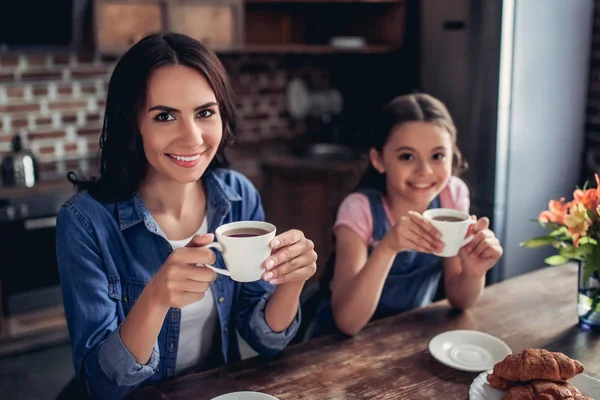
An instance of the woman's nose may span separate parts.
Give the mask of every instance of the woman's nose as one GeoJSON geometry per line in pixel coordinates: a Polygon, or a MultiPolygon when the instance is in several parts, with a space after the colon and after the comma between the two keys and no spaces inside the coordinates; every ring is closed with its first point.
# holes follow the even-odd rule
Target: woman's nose
{"type": "Polygon", "coordinates": [[[198,146],[204,143],[203,134],[203,130],[201,126],[194,121],[187,121],[183,123],[181,135],[185,141],[189,143],[194,146],[198,146]]]}

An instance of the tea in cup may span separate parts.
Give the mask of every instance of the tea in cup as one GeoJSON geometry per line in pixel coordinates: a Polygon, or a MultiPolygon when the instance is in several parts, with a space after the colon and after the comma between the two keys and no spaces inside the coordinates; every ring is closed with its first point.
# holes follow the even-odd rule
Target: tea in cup
{"type": "Polygon", "coordinates": [[[469,243],[473,238],[473,236],[465,237],[468,231],[469,226],[477,223],[469,215],[457,210],[444,208],[426,210],[422,215],[441,233],[441,241],[445,244],[442,253],[434,253],[441,257],[452,257],[456,256],[461,248],[469,243]]]}
{"type": "Polygon", "coordinates": [[[259,221],[240,221],[226,224],[219,227],[215,232],[216,242],[203,246],[205,248],[213,248],[221,252],[227,269],[222,269],[206,264],[202,264],[222,275],[230,276],[234,280],[240,282],[251,282],[260,280],[265,270],[262,264],[271,254],[270,242],[274,239],[276,232],[276,227],[270,223],[259,221]]]}

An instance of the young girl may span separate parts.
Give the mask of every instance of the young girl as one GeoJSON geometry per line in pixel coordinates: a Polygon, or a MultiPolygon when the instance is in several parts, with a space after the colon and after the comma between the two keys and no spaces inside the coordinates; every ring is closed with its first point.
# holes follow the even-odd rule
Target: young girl
{"type": "Polygon", "coordinates": [[[110,80],[103,131],[100,139],[101,151],[100,177],[85,181],[70,177],[80,190],[61,208],[57,224],[57,252],[66,317],[72,342],[76,377],[92,398],[121,399],[137,387],[170,377],[190,369],[205,369],[240,359],[236,330],[260,354],[269,355],[281,350],[294,336],[299,324],[299,297],[305,281],[316,271],[313,243],[296,230],[282,233],[271,241],[272,254],[265,262],[264,280],[241,284],[196,264],[214,264],[223,269],[222,258],[203,246],[212,242],[214,229],[225,223],[244,220],[264,220],[264,213],[258,192],[244,176],[227,169],[223,150],[236,134],[234,110],[225,71],[216,56],[195,40],[180,34],[152,34],[134,45],[118,62],[110,80]]]}
{"type": "Polygon", "coordinates": [[[310,337],[338,330],[353,336],[371,320],[425,305],[433,300],[443,270],[445,293],[452,306],[462,309],[472,306],[483,290],[486,273],[502,255],[502,247],[492,231],[488,229],[489,220],[481,217],[471,229],[474,239],[456,257],[441,259],[431,253],[439,253],[443,248],[439,233],[421,214],[428,208],[452,208],[468,213],[470,203],[468,190],[463,181],[452,175],[460,172],[463,167],[462,158],[456,144],[456,129],[446,107],[438,100],[426,94],[413,94],[396,98],[384,107],[370,136],[370,165],[362,179],[357,192],[349,195],[340,205],[334,229],[336,244],[334,269],[325,272],[321,284],[329,299],[318,310],[316,322],[309,330],[310,337]]]}

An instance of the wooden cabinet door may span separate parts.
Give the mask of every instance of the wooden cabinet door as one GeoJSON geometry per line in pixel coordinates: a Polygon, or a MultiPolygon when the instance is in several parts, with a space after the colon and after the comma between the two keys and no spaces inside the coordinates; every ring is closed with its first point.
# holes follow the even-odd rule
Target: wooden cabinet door
{"type": "Polygon", "coordinates": [[[95,5],[95,35],[96,49],[100,54],[120,56],[144,36],[149,33],[163,31],[162,16],[162,9],[159,2],[150,0],[146,1],[110,0],[96,0],[95,5]]]}
{"type": "Polygon", "coordinates": [[[201,41],[208,47],[215,50],[235,49],[242,45],[243,20],[244,16],[243,0],[170,0],[167,4],[169,29],[176,32],[182,33],[201,41]]]}
{"type": "Polygon", "coordinates": [[[361,176],[364,169],[365,162],[357,162],[344,168],[338,166],[329,168],[325,165],[321,168],[304,168],[300,165],[289,166],[266,160],[261,165],[263,187],[261,191],[263,204],[267,221],[276,225],[278,233],[293,229],[299,229],[310,239],[315,243],[315,250],[319,256],[317,263],[318,269],[313,279],[318,278],[323,272],[327,261],[333,248],[332,235],[332,230],[336,217],[337,209],[343,198],[353,190],[361,176]]]}

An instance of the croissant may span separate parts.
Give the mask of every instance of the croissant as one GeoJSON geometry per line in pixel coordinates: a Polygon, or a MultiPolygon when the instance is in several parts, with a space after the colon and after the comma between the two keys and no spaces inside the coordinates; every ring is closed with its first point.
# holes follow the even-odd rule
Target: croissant
{"type": "Polygon", "coordinates": [[[492,373],[487,375],[487,380],[489,385],[497,390],[506,391],[515,386],[521,384],[521,382],[517,382],[509,381],[505,379],[498,377],[492,373]]]}
{"type": "Polygon", "coordinates": [[[584,371],[583,365],[578,360],[573,360],[564,354],[557,352],[552,352],[542,349],[527,349],[518,354],[513,354],[506,356],[504,360],[496,363],[493,370],[493,374],[497,377],[510,381],[520,381],[524,382],[532,380],[565,381],[584,371]]]}
{"type": "Polygon", "coordinates": [[[566,400],[585,399],[576,387],[567,382],[557,382],[542,380],[533,380],[533,381],[520,385],[512,387],[504,397],[502,400],[566,400]]]}

